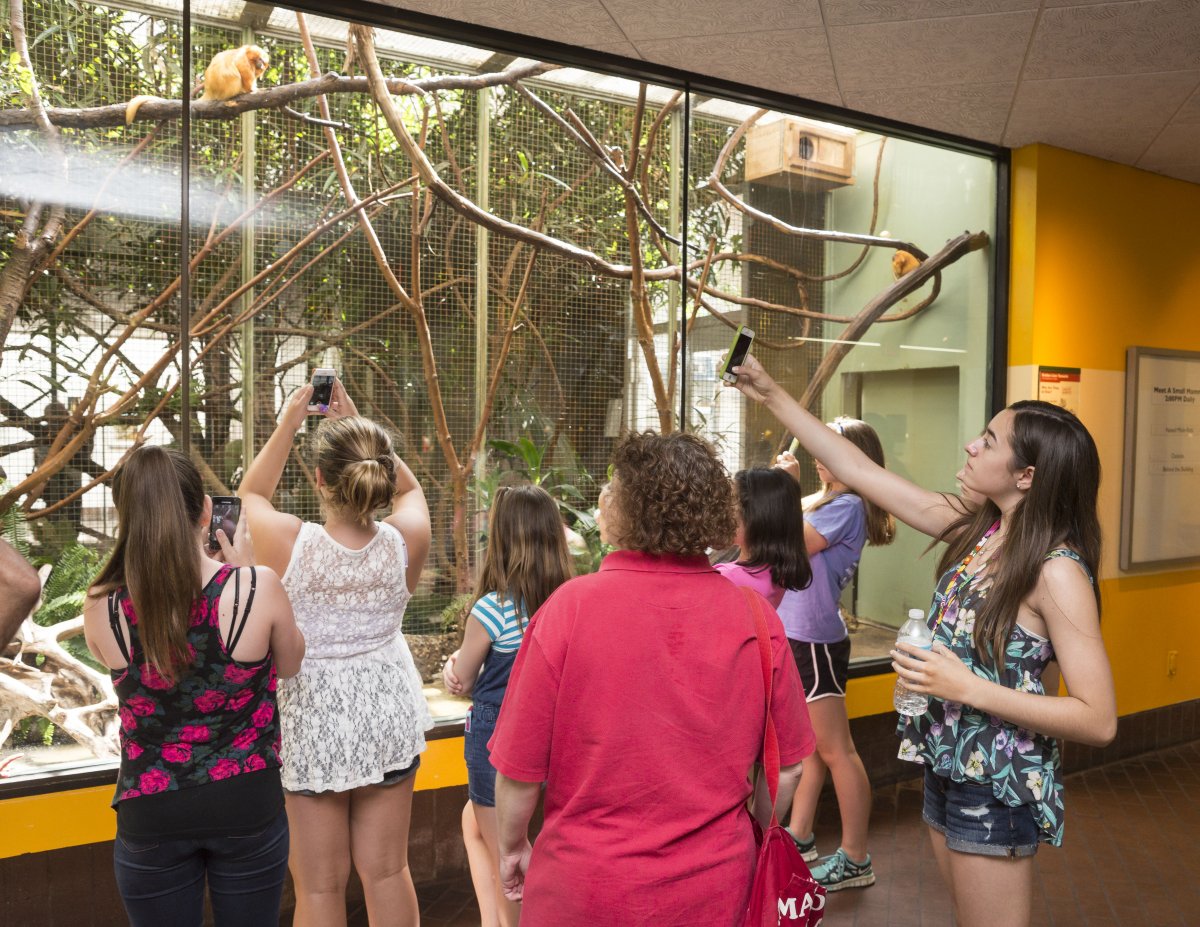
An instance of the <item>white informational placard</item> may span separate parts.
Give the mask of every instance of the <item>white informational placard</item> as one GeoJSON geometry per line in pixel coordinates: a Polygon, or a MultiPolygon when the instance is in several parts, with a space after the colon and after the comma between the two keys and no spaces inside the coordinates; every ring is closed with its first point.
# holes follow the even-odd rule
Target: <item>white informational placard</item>
{"type": "Polygon", "coordinates": [[[1200,563],[1200,353],[1131,346],[1127,351],[1125,445],[1120,566],[1125,570],[1149,567],[1192,566],[1200,563]]]}

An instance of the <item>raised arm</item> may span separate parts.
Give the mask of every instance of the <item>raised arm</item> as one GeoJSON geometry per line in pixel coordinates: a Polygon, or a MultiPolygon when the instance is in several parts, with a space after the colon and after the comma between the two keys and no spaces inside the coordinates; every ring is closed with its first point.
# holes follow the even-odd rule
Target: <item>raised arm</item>
{"type": "Polygon", "coordinates": [[[923,488],[877,465],[848,440],[837,434],[809,412],[772,379],[755,357],[749,355],[743,364],[735,369],[737,376],[736,387],[747,397],[764,405],[799,441],[812,456],[823,463],[840,481],[918,531],[936,537],[961,513],[944,494],[923,488]]]}
{"type": "Polygon", "coordinates": [[[296,516],[277,512],[271,501],[284,470],[295,436],[303,425],[308,414],[307,405],[312,393],[312,384],[307,384],[293,395],[273,432],[261,451],[257,454],[246,471],[238,490],[255,544],[257,562],[269,567],[282,576],[286,570],[301,523],[296,516]]]}
{"type": "Polygon", "coordinates": [[[35,607],[41,592],[41,584],[36,570],[7,542],[0,540],[0,650],[6,647],[16,635],[18,628],[35,607]]]}
{"type": "Polygon", "coordinates": [[[431,520],[426,500],[422,488],[409,467],[396,455],[395,460],[396,479],[391,513],[384,520],[399,530],[405,541],[409,558],[406,579],[409,590],[415,590],[429,552],[431,540],[431,520]]]}

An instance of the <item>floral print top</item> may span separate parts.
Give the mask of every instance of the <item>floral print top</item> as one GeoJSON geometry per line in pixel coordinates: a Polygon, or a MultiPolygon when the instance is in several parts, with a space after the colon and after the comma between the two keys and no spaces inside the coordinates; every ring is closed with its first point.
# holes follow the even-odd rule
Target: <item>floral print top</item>
{"type": "MultiPolygon", "coordinates": [[[[991,784],[996,799],[1009,807],[1032,806],[1041,841],[1059,847],[1063,836],[1063,810],[1060,754],[1056,739],[1024,729],[961,703],[931,698],[928,711],[922,716],[901,719],[897,731],[901,739],[899,759],[927,765],[935,773],[957,782],[991,784]]],[[[1042,672],[1055,655],[1051,642],[1015,624],[1000,668],[981,663],[973,652],[972,637],[976,614],[990,584],[977,582],[956,567],[946,572],[939,581],[928,617],[935,641],[945,645],[979,676],[1015,690],[1043,694],[1042,672]]],[[[1087,567],[1075,552],[1064,548],[1051,551],[1046,559],[1063,556],[1076,560],[1087,572],[1087,567]]]]}
{"type": "MultiPolygon", "coordinates": [[[[280,765],[275,664],[270,652],[261,662],[244,663],[233,660],[220,633],[219,602],[226,583],[236,570],[223,564],[193,602],[187,641],[192,660],[173,685],[145,660],[138,636],[138,621],[127,591],[119,590],[111,599],[127,619],[130,641],[129,666],[111,673],[119,704],[121,760],[114,805],[126,799],[193,787],[280,765]]],[[[249,612],[253,594],[252,587],[244,611],[249,612]]],[[[235,606],[235,624],[240,617],[235,606]]]]}

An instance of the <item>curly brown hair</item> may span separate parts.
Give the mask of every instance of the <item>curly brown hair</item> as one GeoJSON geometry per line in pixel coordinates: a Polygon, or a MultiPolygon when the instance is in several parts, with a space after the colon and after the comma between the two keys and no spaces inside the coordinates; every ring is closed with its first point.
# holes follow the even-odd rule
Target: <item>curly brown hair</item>
{"type": "Polygon", "coordinates": [[[736,529],[734,492],[729,474],[710,443],[697,436],[680,432],[664,435],[650,431],[624,435],[613,452],[611,501],[616,511],[619,546],[648,553],[690,555],[729,545],[736,529]]]}

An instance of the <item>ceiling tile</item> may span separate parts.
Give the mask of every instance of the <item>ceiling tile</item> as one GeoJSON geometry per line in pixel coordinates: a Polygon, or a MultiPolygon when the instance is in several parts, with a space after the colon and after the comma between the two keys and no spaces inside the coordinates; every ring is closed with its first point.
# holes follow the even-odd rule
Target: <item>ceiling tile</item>
{"type": "Polygon", "coordinates": [[[964,83],[994,83],[1015,81],[1036,15],[1034,11],[904,22],[832,27],[828,29],[839,85],[843,91],[901,86],[943,86],[964,83]]]}
{"type": "Polygon", "coordinates": [[[638,42],[637,47],[646,59],[676,68],[691,70],[754,87],[778,91],[805,98],[840,104],[841,100],[834,80],[824,29],[786,30],[638,42]]]}
{"type": "Polygon", "coordinates": [[[845,105],[851,109],[991,143],[1000,143],[1016,85],[1009,83],[995,84],[908,88],[895,87],[844,92],[845,105]]]}
{"type": "Polygon", "coordinates": [[[449,19],[577,45],[602,45],[625,42],[626,38],[599,0],[380,0],[387,5],[449,19]]]}
{"type": "Polygon", "coordinates": [[[1196,156],[1200,148],[1200,121],[1182,124],[1172,123],[1156,138],[1149,148],[1136,163],[1137,167],[1200,184],[1200,157],[1196,156]]]}
{"type": "Polygon", "coordinates": [[[719,35],[729,33],[763,32],[769,29],[792,30],[823,27],[818,0],[740,0],[736,3],[720,0],[602,0],[603,4],[627,36],[635,42],[645,39],[662,39],[680,36],[719,35]]]}
{"type": "Polygon", "coordinates": [[[822,6],[825,23],[830,26],[929,19],[1037,9],[1040,0],[823,0],[822,6]]]}
{"type": "Polygon", "coordinates": [[[1142,2],[1079,6],[1044,10],[1027,57],[1022,77],[1036,79],[1181,70],[1200,67],[1200,5],[1193,0],[1146,0],[1142,2]]]}
{"type": "Polygon", "coordinates": [[[637,59],[641,57],[637,49],[628,41],[594,44],[586,44],[582,46],[595,51],[637,59]]]}
{"type": "Polygon", "coordinates": [[[1042,142],[1128,164],[1137,159],[1172,117],[1195,87],[1200,71],[1165,74],[1078,78],[1038,81],[1023,81],[1018,88],[1003,144],[1016,147],[1035,142],[1042,142]]]}

